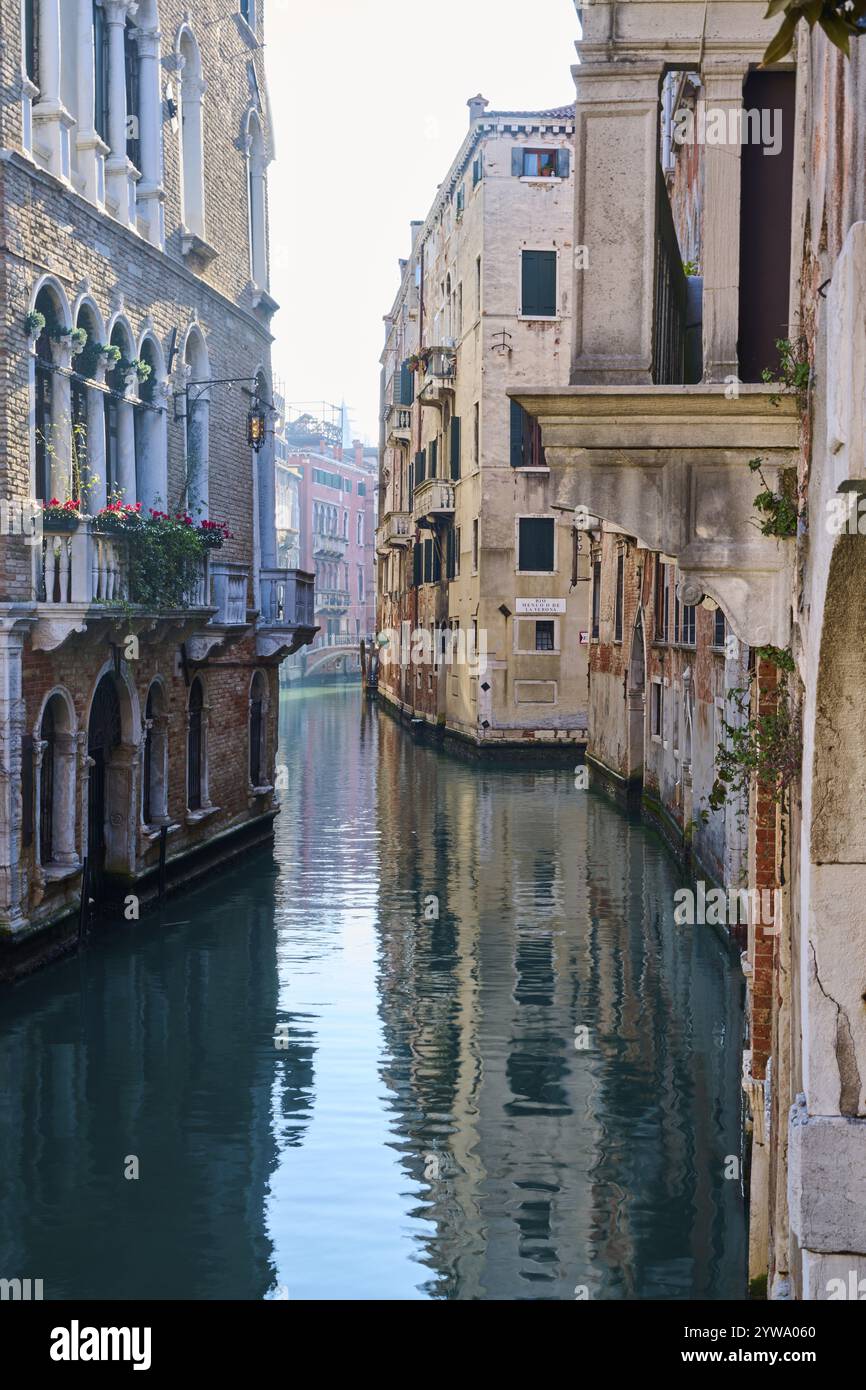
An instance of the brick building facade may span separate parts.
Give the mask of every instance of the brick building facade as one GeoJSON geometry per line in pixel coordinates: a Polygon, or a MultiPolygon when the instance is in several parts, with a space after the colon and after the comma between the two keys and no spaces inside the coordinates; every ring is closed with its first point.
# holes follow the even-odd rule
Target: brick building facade
{"type": "Polygon", "coordinates": [[[117,902],[152,892],[163,829],[169,877],[185,877],[272,830],[278,664],[282,656],[313,636],[312,577],[277,566],[270,347],[266,177],[271,135],[262,53],[262,5],[230,8],[216,1],[62,0],[3,0],[0,196],[3,361],[0,406],[0,497],[12,519],[0,544],[0,926],[5,942],[41,954],[37,931],[62,919],[81,897],[83,861],[89,860],[93,893],[117,902]],[[110,500],[225,526],[225,543],[200,555],[170,603],[140,600],[129,541],[98,515],[110,500]],[[16,506],[29,500],[80,503],[71,526],[49,511],[36,537],[12,534],[16,506]],[[251,410],[264,430],[259,449],[249,447],[251,410]]]}

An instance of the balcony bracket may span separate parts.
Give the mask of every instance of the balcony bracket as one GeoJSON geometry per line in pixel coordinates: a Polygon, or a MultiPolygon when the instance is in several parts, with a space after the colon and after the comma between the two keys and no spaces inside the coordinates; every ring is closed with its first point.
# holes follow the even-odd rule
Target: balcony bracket
{"type": "Polygon", "coordinates": [[[785,395],[772,405],[773,387],[740,384],[737,398],[729,398],[724,385],[703,384],[692,386],[584,386],[513,392],[526,411],[540,420],[547,460],[557,481],[555,507],[569,511],[580,507],[642,540],[651,550],[673,557],[678,564],[683,602],[695,603],[707,595],[722,607],[736,636],[751,646],[788,646],[790,632],[790,575],[794,542],[761,535],[753,500],[760,487],[747,462],[758,456],[771,487],[783,469],[795,467],[799,423],[794,399],[785,395]]]}

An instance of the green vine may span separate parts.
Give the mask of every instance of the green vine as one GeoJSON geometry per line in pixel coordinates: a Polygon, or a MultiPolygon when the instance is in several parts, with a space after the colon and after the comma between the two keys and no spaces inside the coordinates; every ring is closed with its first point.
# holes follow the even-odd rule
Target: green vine
{"type": "MultiPolygon", "coordinates": [[[[802,752],[802,721],[788,680],[794,671],[794,661],[790,650],[764,646],[757,651],[757,656],[774,665],[779,672],[774,709],[757,715],[751,713],[753,675],[749,684],[728,690],[731,718],[722,720],[722,737],[716,755],[714,784],[706,800],[709,811],[718,812],[731,800],[747,805],[752,780],[756,779],[777,804],[784,805],[787,791],[799,772],[802,752]]],[[[709,813],[703,810],[701,817],[705,824],[709,813]]]]}
{"type": "MultiPolygon", "coordinates": [[[[793,393],[796,397],[798,407],[801,411],[806,408],[811,374],[811,365],[807,355],[805,339],[801,338],[795,343],[788,339],[779,339],[774,343],[779,354],[779,364],[774,368],[764,368],[762,372],[762,380],[767,383],[776,383],[786,391],[793,393]]],[[[769,397],[771,405],[778,406],[781,400],[781,394],[774,394],[769,397]]]]}
{"type": "Polygon", "coordinates": [[[748,460],[749,471],[757,474],[764,488],[754,499],[754,505],[762,516],[762,520],[754,523],[764,536],[788,539],[796,536],[798,524],[797,478],[795,469],[783,469],[779,475],[779,491],[772,489],[763,474],[761,456],[748,460]]]}
{"type": "Polygon", "coordinates": [[[764,53],[763,66],[781,61],[792,49],[798,23],[802,20],[807,24],[810,31],[817,25],[823,30],[830,42],[844,53],[846,57],[850,57],[850,38],[859,36],[866,31],[866,0],[770,0],[765,18],[784,14],[782,24],[764,53]]]}

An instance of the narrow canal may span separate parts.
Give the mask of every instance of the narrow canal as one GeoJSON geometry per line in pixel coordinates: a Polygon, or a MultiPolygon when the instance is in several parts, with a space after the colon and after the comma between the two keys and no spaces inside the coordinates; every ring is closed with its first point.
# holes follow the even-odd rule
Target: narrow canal
{"type": "Polygon", "coordinates": [[[280,755],[288,781],[275,844],[152,916],[99,934],[82,956],[58,964],[0,995],[0,1276],[42,1278],[45,1298],[533,1299],[740,1298],[745,1288],[745,1229],[740,1181],[727,1177],[740,1154],[741,979],[736,958],[711,929],[674,926],[675,869],[657,839],[597,796],[575,789],[573,772],[479,767],[419,745],[387,715],[363,704],[355,687],[284,695],[280,755]]]}

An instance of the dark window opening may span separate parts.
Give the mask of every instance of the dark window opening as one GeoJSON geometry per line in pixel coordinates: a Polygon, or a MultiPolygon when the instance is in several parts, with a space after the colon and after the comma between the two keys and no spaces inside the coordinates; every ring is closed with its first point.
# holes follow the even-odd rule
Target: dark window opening
{"type": "Polygon", "coordinates": [[[726,646],[726,622],[724,611],[720,608],[716,608],[714,615],[714,625],[713,646],[723,648],[726,646]]]}
{"type": "Polygon", "coordinates": [[[187,803],[190,810],[195,811],[201,809],[202,803],[203,726],[203,691],[201,681],[197,678],[193,684],[189,698],[188,729],[188,790],[187,803]]]}
{"type": "Polygon", "coordinates": [[[140,109],[140,68],[136,28],[128,19],[124,31],[124,53],[126,84],[127,133],[126,153],[128,158],[136,169],[140,169],[139,113],[140,109]]]}
{"type": "Polygon", "coordinates": [[[624,581],[624,555],[621,551],[617,557],[615,603],[614,632],[614,641],[622,642],[623,634],[624,581]]]}
{"type": "Polygon", "coordinates": [[[546,458],[543,446],[540,422],[528,414],[516,401],[512,399],[510,411],[510,462],[512,467],[546,467],[546,458]]]}
{"type": "Polygon", "coordinates": [[[557,312],[556,293],[557,267],[557,253],[553,250],[523,250],[522,256],[521,314],[527,317],[539,317],[554,318],[557,312]]]}
{"type": "Polygon", "coordinates": [[[598,640],[600,633],[601,574],[602,570],[601,560],[597,557],[593,562],[592,603],[591,636],[592,640],[598,640]]]}
{"type": "Polygon", "coordinates": [[[518,547],[518,569],[522,572],[537,572],[552,573],[554,569],[554,520],[550,518],[525,518],[519,518],[518,547]]]}
{"type": "Polygon", "coordinates": [[[40,794],[40,860],[42,864],[48,864],[53,860],[54,842],[55,758],[56,732],[52,704],[50,700],[44,711],[40,733],[40,737],[44,745],[42,752],[40,794]]]}

